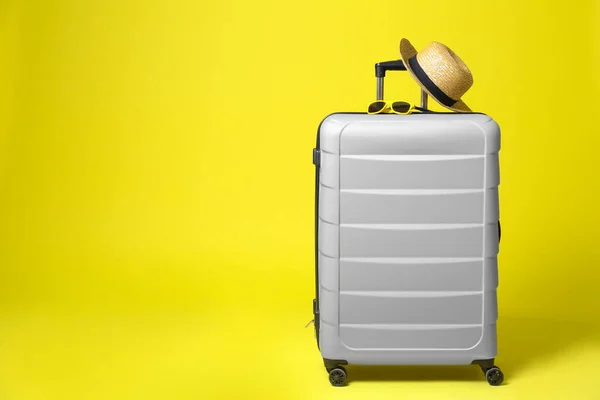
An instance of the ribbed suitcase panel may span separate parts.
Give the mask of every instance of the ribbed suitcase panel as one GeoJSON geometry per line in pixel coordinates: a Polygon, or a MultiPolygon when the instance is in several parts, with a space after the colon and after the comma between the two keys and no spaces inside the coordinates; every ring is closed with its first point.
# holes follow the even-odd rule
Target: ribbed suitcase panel
{"type": "Polygon", "coordinates": [[[480,189],[470,190],[409,190],[341,190],[340,208],[343,218],[342,223],[354,224],[359,223],[447,223],[454,224],[467,223],[472,224],[483,223],[484,191],[480,189]]]}
{"type": "Polygon", "coordinates": [[[340,228],[340,247],[341,257],[478,257],[482,257],[484,225],[476,224],[446,225],[442,224],[438,225],[426,224],[419,225],[373,224],[360,224],[354,225],[342,224],[340,228]]]}
{"type": "Polygon", "coordinates": [[[405,325],[401,324],[395,325],[359,324],[340,324],[340,338],[345,345],[350,348],[386,349],[395,350],[400,342],[404,349],[422,349],[424,344],[436,343],[438,349],[463,349],[471,347],[478,342],[482,334],[482,326],[478,325],[405,325]]]}
{"type": "Polygon", "coordinates": [[[394,157],[379,155],[374,155],[366,157],[341,155],[340,166],[342,172],[340,180],[342,189],[482,189],[484,173],[484,156],[462,156],[458,158],[449,158],[441,156],[428,156],[421,159],[400,156],[394,157]]]}
{"type": "Polygon", "coordinates": [[[339,291],[340,281],[338,278],[339,259],[335,257],[326,256],[320,250],[318,256],[319,267],[321,272],[321,277],[320,284],[323,289],[333,292],[337,293],[339,291]]]}
{"type": "MultiPolygon", "coordinates": [[[[397,290],[408,291],[474,291],[481,290],[483,272],[481,258],[351,258],[342,258],[339,278],[340,286],[349,291],[365,290],[370,291],[393,291],[397,290]]],[[[489,269],[493,269],[496,264],[492,258],[485,261],[490,264],[489,269]]]]}
{"type": "Polygon", "coordinates": [[[339,223],[339,208],[334,205],[339,204],[339,190],[327,187],[321,184],[320,189],[319,215],[320,219],[330,223],[337,224],[339,223]]]}
{"type": "MultiPolygon", "coordinates": [[[[340,295],[340,323],[369,324],[432,324],[436,325],[443,324],[482,324],[482,303],[483,297],[481,292],[407,292],[395,291],[391,292],[379,291],[349,291],[341,290],[340,295]]],[[[402,343],[398,342],[396,347],[402,347],[402,343]]]]}
{"type": "Polygon", "coordinates": [[[341,149],[342,154],[350,154],[379,155],[383,154],[398,155],[428,155],[432,154],[463,155],[482,155],[485,151],[485,139],[477,125],[466,122],[462,119],[447,115],[414,115],[409,118],[403,118],[400,124],[398,118],[383,116],[379,118],[358,118],[350,124],[345,124],[341,149]],[[434,122],[437,120],[442,121],[444,134],[440,136],[440,124],[434,122]]]}

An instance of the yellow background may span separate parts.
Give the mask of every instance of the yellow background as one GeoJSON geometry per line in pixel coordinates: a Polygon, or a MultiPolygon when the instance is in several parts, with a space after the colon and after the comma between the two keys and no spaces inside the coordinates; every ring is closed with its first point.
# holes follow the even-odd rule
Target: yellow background
{"type": "MultiPolygon", "coordinates": [[[[600,245],[600,180],[598,176],[600,69],[600,10],[597,1],[411,1],[371,3],[360,1],[183,1],[177,0],[7,1],[0,3],[0,399],[40,399],[387,398],[563,398],[577,394],[580,398],[600,399],[597,371],[600,352],[600,245]],[[308,321],[314,292],[314,169],[311,154],[319,121],[332,111],[360,111],[375,95],[374,62],[398,58],[399,38],[408,37],[418,49],[435,39],[452,47],[472,69],[476,84],[465,97],[467,104],[496,118],[502,129],[501,174],[501,215],[503,230],[500,263],[498,363],[506,374],[506,386],[491,389],[475,367],[350,368],[351,386],[330,388],[308,321]]],[[[418,88],[405,73],[387,77],[387,98],[418,101],[418,88]]]]}

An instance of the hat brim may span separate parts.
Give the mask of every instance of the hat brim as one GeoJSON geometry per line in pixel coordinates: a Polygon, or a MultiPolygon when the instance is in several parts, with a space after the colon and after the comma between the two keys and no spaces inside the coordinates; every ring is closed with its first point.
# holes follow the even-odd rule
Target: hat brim
{"type": "Polygon", "coordinates": [[[401,57],[406,68],[412,77],[426,93],[444,107],[453,111],[462,112],[470,112],[472,111],[463,101],[459,99],[453,106],[449,107],[443,104],[433,95],[429,91],[421,81],[417,77],[410,66],[408,60],[418,54],[417,50],[412,45],[406,38],[402,38],[400,42],[399,48],[401,57]]]}

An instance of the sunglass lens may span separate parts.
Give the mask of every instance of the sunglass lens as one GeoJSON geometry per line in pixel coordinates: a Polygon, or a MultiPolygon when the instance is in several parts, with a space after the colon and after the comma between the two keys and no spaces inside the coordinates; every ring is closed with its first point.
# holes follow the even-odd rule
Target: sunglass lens
{"type": "Polygon", "coordinates": [[[395,102],[392,104],[392,108],[395,112],[400,113],[406,113],[410,110],[411,106],[410,103],[404,102],[395,102]]]}
{"type": "Polygon", "coordinates": [[[387,104],[383,101],[375,101],[369,105],[368,110],[369,113],[377,113],[382,112],[386,105],[387,104]]]}

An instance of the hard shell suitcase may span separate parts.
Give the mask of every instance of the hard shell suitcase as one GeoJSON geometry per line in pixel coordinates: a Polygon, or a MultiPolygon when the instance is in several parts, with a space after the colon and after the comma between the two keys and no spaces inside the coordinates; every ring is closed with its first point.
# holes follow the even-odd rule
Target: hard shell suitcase
{"type": "MultiPolygon", "coordinates": [[[[319,127],[313,161],[316,166],[315,238],[316,242],[316,296],[313,306],[317,342],[332,384],[340,387],[346,380],[345,364],[400,365],[414,364],[445,365],[479,364],[491,385],[499,385],[504,375],[494,364],[497,348],[496,334],[498,269],[497,258],[500,236],[498,191],[500,136],[499,126],[491,117],[480,113],[428,113],[404,115],[391,114],[335,113],[325,118],[319,127]]],[[[383,78],[387,70],[403,70],[401,60],[376,64],[377,98],[383,99],[383,78]]],[[[422,107],[426,108],[427,95],[422,92],[422,107]]]]}

